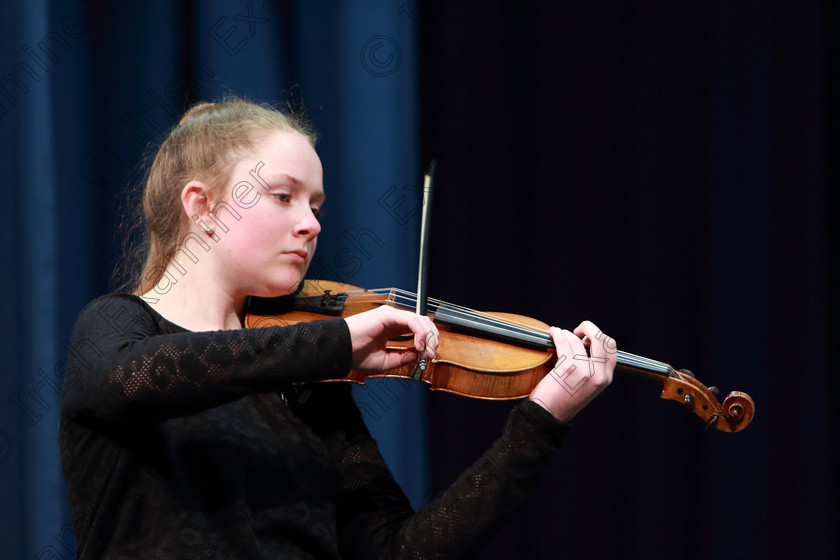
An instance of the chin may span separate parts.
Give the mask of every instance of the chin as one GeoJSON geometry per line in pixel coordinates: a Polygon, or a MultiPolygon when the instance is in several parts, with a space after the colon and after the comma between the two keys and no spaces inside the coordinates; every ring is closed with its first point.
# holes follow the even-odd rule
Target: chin
{"type": "Polygon", "coordinates": [[[298,275],[296,274],[293,278],[289,278],[283,282],[270,287],[269,291],[271,295],[267,297],[278,297],[290,295],[296,292],[303,281],[303,274],[298,275]]]}
{"type": "Polygon", "coordinates": [[[264,290],[257,293],[251,294],[260,297],[268,298],[277,297],[282,297],[290,295],[296,292],[298,288],[298,284],[297,283],[293,285],[275,288],[264,290]]]}

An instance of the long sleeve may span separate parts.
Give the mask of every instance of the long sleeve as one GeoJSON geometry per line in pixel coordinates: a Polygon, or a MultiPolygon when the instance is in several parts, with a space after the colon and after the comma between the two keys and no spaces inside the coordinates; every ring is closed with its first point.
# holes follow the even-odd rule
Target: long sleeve
{"type": "Polygon", "coordinates": [[[557,420],[537,404],[527,400],[514,407],[509,416],[502,436],[448,488],[427,505],[415,513],[385,464],[374,441],[370,437],[352,400],[338,396],[346,389],[335,388],[332,395],[313,410],[331,409],[341,421],[334,421],[314,411],[308,420],[328,445],[338,468],[337,514],[339,545],[344,558],[399,560],[404,558],[418,560],[469,558],[530,495],[549,459],[559,447],[569,425],[557,420]]]}
{"type": "MultiPolygon", "coordinates": [[[[119,423],[134,423],[180,416],[207,409],[254,393],[276,391],[293,382],[343,377],[350,368],[350,344],[346,324],[339,318],[284,327],[207,332],[168,332],[160,323],[164,320],[136,296],[117,294],[96,299],[81,312],[71,340],[62,406],[66,416],[86,416],[119,423]]],[[[169,330],[178,331],[177,327],[168,322],[169,330]]]]}
{"type": "Polygon", "coordinates": [[[338,558],[334,524],[333,470],[317,437],[289,410],[278,390],[292,395],[291,381],[345,376],[351,360],[349,333],[343,319],[319,321],[297,326],[203,333],[189,333],[162,318],[137,297],[119,294],[100,297],[81,311],[71,340],[63,394],[59,442],[81,559],[141,558],[338,558]]]}
{"type": "Polygon", "coordinates": [[[446,490],[401,526],[389,547],[393,551],[383,557],[419,560],[469,558],[488,539],[492,536],[510,514],[517,510],[532,492],[551,456],[558,450],[569,425],[557,420],[541,407],[530,400],[526,400],[512,409],[501,437],[446,490]]]}
{"type": "Polygon", "coordinates": [[[319,383],[290,387],[291,382],[343,377],[350,366],[351,346],[346,323],[341,319],[318,321],[296,326],[192,334],[168,322],[135,296],[113,295],[94,300],[80,315],[71,341],[63,395],[59,442],[81,559],[139,557],[172,558],[288,558],[422,560],[463,558],[474,552],[526,498],[568,427],[528,400],[513,408],[501,438],[445,492],[415,513],[368,433],[347,383],[319,383]]]}

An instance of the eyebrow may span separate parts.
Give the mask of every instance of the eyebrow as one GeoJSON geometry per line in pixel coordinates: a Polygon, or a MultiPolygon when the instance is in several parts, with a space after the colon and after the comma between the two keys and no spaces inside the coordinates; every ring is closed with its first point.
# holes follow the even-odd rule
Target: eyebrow
{"type": "Polygon", "coordinates": [[[302,181],[293,176],[286,173],[279,173],[277,174],[264,176],[258,175],[259,179],[268,184],[285,180],[292,182],[293,184],[300,185],[302,181]]]}
{"type": "Polygon", "coordinates": [[[281,173],[280,176],[288,179],[292,182],[296,184],[301,184],[300,180],[290,175],[285,173],[281,173]]]}

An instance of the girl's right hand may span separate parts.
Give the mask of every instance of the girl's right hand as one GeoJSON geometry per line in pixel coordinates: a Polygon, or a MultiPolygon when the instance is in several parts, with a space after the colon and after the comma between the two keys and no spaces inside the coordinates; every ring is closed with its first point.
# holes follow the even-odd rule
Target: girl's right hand
{"type": "Polygon", "coordinates": [[[432,320],[425,316],[383,305],[375,309],[345,318],[350,333],[352,345],[352,369],[361,371],[375,373],[389,371],[418,359],[424,351],[430,359],[434,357],[439,338],[439,333],[432,320]],[[414,346],[403,350],[386,349],[387,341],[410,332],[414,334],[414,346]]]}

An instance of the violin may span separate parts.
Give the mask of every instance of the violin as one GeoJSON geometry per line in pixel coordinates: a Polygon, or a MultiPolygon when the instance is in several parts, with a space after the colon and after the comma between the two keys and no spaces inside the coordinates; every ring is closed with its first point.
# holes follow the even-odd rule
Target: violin
{"type": "MultiPolygon", "coordinates": [[[[549,326],[535,319],[508,313],[485,313],[426,297],[430,212],[436,163],[432,159],[425,173],[423,192],[417,294],[393,288],[368,290],[336,282],[317,280],[306,280],[292,296],[279,298],[251,298],[245,320],[246,328],[286,325],[332,317],[346,317],[385,305],[411,309],[432,319],[439,331],[438,347],[431,362],[424,355],[393,370],[375,374],[353,371],[339,381],[362,383],[368,378],[391,377],[411,379],[428,383],[432,389],[480,399],[504,400],[527,397],[554,365],[557,359],[554,343],[549,334],[549,326]]],[[[661,397],[679,402],[706,422],[706,428],[734,433],[743,429],[752,421],[755,406],[751,396],[734,390],[721,403],[717,400],[718,388],[702,385],[689,370],[676,370],[668,364],[606,347],[617,354],[616,368],[657,381],[662,387],[661,397]]],[[[413,334],[388,342],[387,349],[400,350],[413,346],[413,334]]],[[[611,339],[605,336],[602,340],[589,342],[608,344],[611,339]]]]}
{"type": "MultiPolygon", "coordinates": [[[[542,378],[551,371],[557,359],[553,341],[548,333],[549,326],[535,319],[508,313],[486,313],[429,298],[427,314],[435,322],[440,334],[436,355],[431,361],[422,357],[388,372],[371,374],[352,370],[345,378],[330,381],[347,381],[362,383],[369,377],[392,377],[426,382],[432,389],[480,399],[504,400],[527,397],[542,378]]],[[[244,326],[252,328],[291,324],[333,317],[345,317],[384,305],[419,310],[418,295],[394,288],[367,290],[332,281],[306,280],[295,297],[274,299],[252,298],[244,326]]],[[[658,382],[662,387],[661,398],[679,402],[705,422],[707,428],[736,433],[748,426],[754,415],[755,406],[752,397],[740,391],[731,391],[721,403],[717,400],[718,388],[704,386],[689,370],[675,370],[671,365],[614,349],[617,359],[616,370],[629,372],[658,382]]],[[[397,350],[413,346],[413,338],[409,335],[389,341],[387,348],[397,350]]],[[[609,338],[589,342],[608,344],[609,338]]]]}

